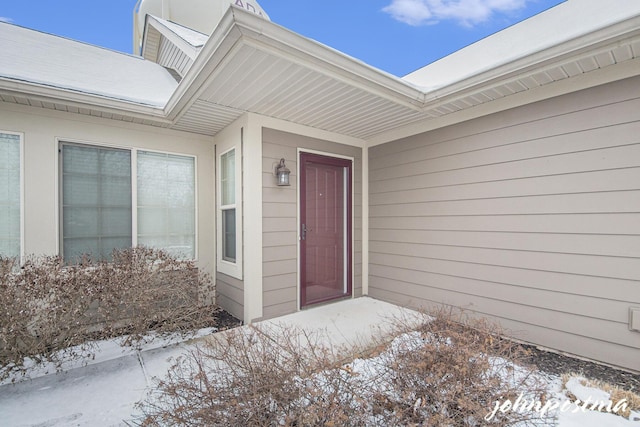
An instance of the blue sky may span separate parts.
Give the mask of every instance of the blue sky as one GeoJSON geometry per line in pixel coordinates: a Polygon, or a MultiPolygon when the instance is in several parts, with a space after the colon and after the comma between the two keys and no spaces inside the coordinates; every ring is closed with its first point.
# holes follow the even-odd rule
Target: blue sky
{"type": "MultiPolygon", "coordinates": [[[[558,4],[561,0],[312,0],[258,0],[259,5],[270,15],[271,20],[291,30],[320,42],[397,76],[402,76],[480,39],[558,4]]],[[[3,0],[0,4],[0,19],[26,27],[129,53],[132,51],[132,12],[137,0],[80,1],[76,0],[3,0]]]]}

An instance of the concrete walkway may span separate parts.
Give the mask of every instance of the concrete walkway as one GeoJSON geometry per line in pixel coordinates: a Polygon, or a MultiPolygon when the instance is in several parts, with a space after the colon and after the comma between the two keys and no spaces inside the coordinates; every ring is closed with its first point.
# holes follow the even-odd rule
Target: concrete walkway
{"type": "MultiPolygon", "coordinates": [[[[180,356],[193,344],[193,340],[161,348],[148,348],[140,352],[126,352],[103,349],[89,365],[70,369],[62,373],[45,375],[13,385],[0,385],[0,426],[56,427],[67,426],[125,426],[124,420],[131,420],[136,414],[135,404],[145,397],[148,387],[153,384],[153,378],[162,378],[171,364],[170,359],[180,356]]],[[[387,303],[364,297],[335,303],[303,311],[260,323],[276,331],[278,325],[291,325],[310,331],[321,331],[334,346],[347,345],[365,345],[384,331],[384,325],[394,318],[411,315],[411,311],[387,303]]]]}

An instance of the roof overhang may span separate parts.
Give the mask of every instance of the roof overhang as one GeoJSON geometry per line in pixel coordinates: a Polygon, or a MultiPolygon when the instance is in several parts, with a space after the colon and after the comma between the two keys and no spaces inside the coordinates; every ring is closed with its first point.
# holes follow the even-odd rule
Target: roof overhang
{"type": "Polygon", "coordinates": [[[12,93],[29,97],[39,97],[48,101],[125,118],[133,117],[160,126],[212,136],[247,112],[263,115],[361,139],[375,144],[384,142],[443,123],[449,124],[516,105],[578,89],[602,84],[610,80],[640,75],[640,15],[474,74],[467,78],[433,90],[423,89],[245,11],[231,6],[162,110],[93,96],[73,94],[51,88],[33,87],[0,81],[0,94],[12,93]]]}
{"type": "Polygon", "coordinates": [[[492,68],[480,71],[467,78],[434,90],[425,90],[270,22],[265,21],[236,8],[230,8],[219,26],[203,49],[188,77],[183,81],[167,106],[167,115],[179,129],[215,134],[225,121],[211,121],[209,116],[217,111],[229,121],[241,113],[250,112],[323,129],[376,143],[386,142],[399,135],[397,130],[416,123],[443,122],[440,118],[454,115],[466,120],[472,115],[456,113],[473,110],[478,114],[488,114],[516,104],[503,102],[508,98],[524,103],[542,96],[552,96],[640,74],[640,15],[546,48],[492,68]],[[612,71],[615,67],[617,72],[591,73],[600,70],[612,71]],[[588,79],[582,78],[586,74],[599,77],[588,79]]]}

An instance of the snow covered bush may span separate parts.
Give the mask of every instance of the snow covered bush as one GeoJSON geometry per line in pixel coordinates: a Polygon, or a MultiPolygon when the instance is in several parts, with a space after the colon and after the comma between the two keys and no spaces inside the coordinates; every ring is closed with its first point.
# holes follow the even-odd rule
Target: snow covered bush
{"type": "Polygon", "coordinates": [[[141,426],[365,426],[468,426],[547,425],[533,413],[499,412],[485,420],[498,401],[523,394],[544,399],[545,383],[536,380],[532,370],[515,364],[523,352],[517,344],[501,339],[498,329],[484,321],[462,321],[459,317],[443,312],[433,318],[426,316],[419,326],[404,318],[386,343],[369,350],[324,347],[321,335],[311,335],[303,330],[254,326],[241,328],[214,335],[212,339],[175,362],[168,374],[139,406],[142,416],[132,423],[141,426]],[[354,357],[361,353],[368,357],[354,357]]]}
{"type": "Polygon", "coordinates": [[[506,426],[547,425],[548,419],[541,419],[533,412],[504,411],[487,417],[496,404],[505,399],[515,399],[520,395],[545,401],[546,383],[537,377],[534,370],[522,365],[527,352],[516,343],[503,338],[503,333],[496,325],[483,318],[466,318],[460,313],[443,310],[435,314],[432,320],[424,323],[410,334],[406,334],[385,352],[385,364],[390,372],[390,377],[383,388],[370,400],[373,410],[380,413],[384,421],[381,425],[479,426],[488,425],[506,426]]]}
{"type": "Polygon", "coordinates": [[[328,425],[347,425],[353,410],[342,404],[341,398],[357,398],[346,381],[331,381],[314,379],[313,374],[336,367],[336,353],[321,345],[321,336],[294,329],[277,328],[269,330],[254,326],[248,326],[213,335],[209,340],[175,362],[165,379],[159,382],[157,390],[153,391],[148,400],[139,405],[144,415],[136,424],[143,426],[207,426],[328,425]]]}
{"type": "Polygon", "coordinates": [[[193,262],[177,260],[161,250],[141,247],[114,251],[110,261],[96,261],[83,256],[76,265],[68,265],[58,256],[31,257],[19,267],[14,259],[0,258],[0,381],[12,372],[21,371],[27,358],[36,363],[52,362],[58,366],[64,361],[92,355],[90,340],[94,340],[124,336],[124,344],[137,346],[142,338],[151,328],[162,333],[190,330],[211,320],[212,308],[200,303],[202,293],[212,293],[212,284],[207,276],[199,273],[193,262]]]}

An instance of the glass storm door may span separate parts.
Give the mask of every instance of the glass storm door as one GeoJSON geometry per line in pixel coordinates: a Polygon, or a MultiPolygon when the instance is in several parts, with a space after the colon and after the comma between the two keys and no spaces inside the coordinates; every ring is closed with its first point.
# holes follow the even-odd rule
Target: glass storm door
{"type": "Polygon", "coordinates": [[[302,307],[335,299],[350,296],[352,291],[352,207],[352,162],[348,160],[307,153],[300,153],[300,202],[301,279],[300,294],[302,307]]]}

